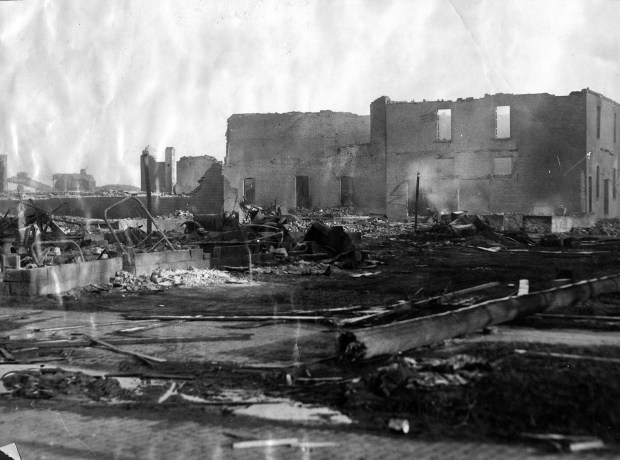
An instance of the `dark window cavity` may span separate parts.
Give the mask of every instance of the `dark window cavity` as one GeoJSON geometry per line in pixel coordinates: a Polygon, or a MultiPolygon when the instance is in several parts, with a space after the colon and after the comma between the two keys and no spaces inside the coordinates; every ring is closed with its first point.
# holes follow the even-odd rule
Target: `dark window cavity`
{"type": "Polygon", "coordinates": [[[340,190],[341,206],[353,206],[353,177],[342,176],[340,180],[340,190]]]}
{"type": "Polygon", "coordinates": [[[255,193],[255,179],[253,178],[245,178],[244,181],[244,189],[243,187],[244,192],[243,194],[246,202],[253,203],[255,203],[256,196],[255,193]]]}

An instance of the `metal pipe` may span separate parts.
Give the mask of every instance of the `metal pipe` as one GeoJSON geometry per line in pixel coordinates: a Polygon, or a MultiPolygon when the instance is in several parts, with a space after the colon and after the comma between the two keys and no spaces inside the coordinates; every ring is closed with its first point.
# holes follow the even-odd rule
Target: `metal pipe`
{"type": "Polygon", "coordinates": [[[135,196],[127,196],[104,210],[104,220],[113,237],[118,245],[120,250],[124,254],[128,253],[123,249],[123,246],[118,238],[115,232],[112,228],[107,216],[108,212],[115,207],[128,200],[132,199],[136,201],[141,208],[147,215],[148,219],[155,225],[156,230],[162,234],[163,238],[170,248],[174,251],[175,249],[171,242],[167,238],[163,232],[159,228],[155,222],[151,214],[145,207],[141,201],[135,196]]]}

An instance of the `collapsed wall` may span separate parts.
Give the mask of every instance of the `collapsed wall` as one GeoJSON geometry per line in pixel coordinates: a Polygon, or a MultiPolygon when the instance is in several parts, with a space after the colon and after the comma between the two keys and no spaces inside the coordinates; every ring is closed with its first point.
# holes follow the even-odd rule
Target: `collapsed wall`
{"type": "MultiPolygon", "coordinates": [[[[370,139],[370,117],[340,112],[323,111],[316,113],[252,114],[233,115],[228,119],[227,146],[224,174],[231,187],[236,190],[236,198],[239,202],[244,196],[249,201],[264,207],[275,203],[283,208],[318,208],[340,206],[343,202],[343,183],[345,198],[351,200],[353,205],[371,212],[381,212],[381,192],[374,188],[382,184],[382,163],[376,164],[372,150],[368,144],[370,139]]],[[[230,197],[225,206],[230,205],[230,197]]]]}
{"type": "Polygon", "coordinates": [[[481,213],[510,212],[551,215],[560,207],[569,213],[587,212],[583,205],[583,177],[586,164],[583,160],[586,153],[586,117],[584,92],[578,92],[561,97],[544,94],[520,95],[505,94],[487,95],[479,100],[471,98],[455,101],[407,102],[393,102],[385,97],[379,104],[385,115],[385,123],[379,133],[385,140],[387,170],[386,179],[386,202],[388,218],[399,220],[413,214],[416,174],[420,173],[420,209],[454,210],[458,209],[481,213]],[[504,109],[503,118],[498,115],[504,109]]]}

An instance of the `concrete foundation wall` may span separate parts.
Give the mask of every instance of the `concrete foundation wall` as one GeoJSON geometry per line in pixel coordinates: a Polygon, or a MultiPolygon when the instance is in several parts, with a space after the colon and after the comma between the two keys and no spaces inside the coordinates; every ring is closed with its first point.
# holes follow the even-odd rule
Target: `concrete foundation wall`
{"type": "Polygon", "coordinates": [[[136,276],[149,275],[155,270],[160,268],[165,269],[178,269],[185,270],[191,267],[202,269],[206,269],[211,268],[211,262],[210,255],[203,253],[202,249],[190,249],[192,250],[174,251],[169,251],[149,253],[130,253],[123,256],[122,260],[123,270],[130,272],[136,276]]]}
{"type": "Polygon", "coordinates": [[[211,255],[203,253],[202,249],[190,249],[192,250],[158,252],[154,253],[131,253],[122,257],[104,260],[75,263],[42,267],[33,269],[5,269],[3,273],[3,280],[0,284],[0,294],[7,296],[26,296],[30,297],[50,294],[54,295],[91,284],[106,284],[121,270],[128,271],[136,276],[149,275],[156,269],[187,269],[191,267],[202,269],[211,268],[211,255]]]}
{"type": "Polygon", "coordinates": [[[574,227],[586,227],[584,228],[592,227],[596,222],[596,217],[592,214],[580,214],[582,215],[560,216],[553,216],[552,221],[552,226],[551,231],[554,233],[558,233],[569,232],[574,227]]]}
{"type": "Polygon", "coordinates": [[[77,287],[86,286],[90,284],[107,284],[116,272],[123,269],[123,263],[121,258],[114,258],[105,260],[58,265],[25,270],[19,269],[8,269],[4,271],[3,281],[0,285],[3,295],[18,296],[28,296],[57,295],[77,287]]]}

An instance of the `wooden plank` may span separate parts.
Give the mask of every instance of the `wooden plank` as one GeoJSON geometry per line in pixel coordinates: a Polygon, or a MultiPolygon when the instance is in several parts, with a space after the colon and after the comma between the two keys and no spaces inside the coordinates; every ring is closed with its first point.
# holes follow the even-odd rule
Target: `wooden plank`
{"type": "MultiPolygon", "coordinates": [[[[67,330],[73,329],[86,328],[90,328],[95,329],[114,325],[129,324],[126,319],[123,321],[119,321],[108,323],[94,324],[88,323],[90,324],[77,325],[49,328],[37,328],[27,329],[31,332],[28,333],[37,332],[47,332],[67,330]]],[[[143,322],[147,323],[153,323],[157,320],[149,320],[143,322]]]]}
{"type": "Polygon", "coordinates": [[[428,305],[435,302],[454,300],[459,297],[467,294],[492,288],[498,286],[500,282],[491,282],[480,285],[455,291],[414,302],[410,301],[404,301],[389,307],[380,312],[373,314],[364,316],[357,318],[352,318],[339,321],[335,324],[339,326],[354,326],[365,322],[371,319],[375,320],[379,319],[383,320],[398,316],[405,312],[412,310],[413,307],[420,307],[428,305]]]}
{"type": "Polygon", "coordinates": [[[429,345],[521,317],[571,305],[576,302],[583,301],[601,294],[620,291],[620,274],[585,281],[520,296],[513,296],[493,300],[447,312],[365,329],[358,329],[341,333],[336,340],[336,348],[340,357],[349,360],[357,360],[385,354],[392,354],[422,346],[429,345]]]}
{"type": "Polygon", "coordinates": [[[157,363],[163,363],[167,361],[163,358],[159,358],[139,353],[121,349],[109,343],[93,337],[86,335],[85,336],[87,339],[109,350],[117,353],[134,357],[140,359],[148,364],[157,363]]]}
{"type": "Polygon", "coordinates": [[[460,296],[472,293],[477,292],[499,286],[500,282],[491,282],[483,284],[451,292],[419,301],[413,302],[411,306],[422,306],[427,305],[431,303],[439,301],[443,302],[447,301],[452,300],[460,296]]]}
{"type": "MultiPolygon", "coordinates": [[[[172,321],[170,322],[156,322],[155,324],[151,324],[144,326],[140,326],[124,329],[113,331],[106,334],[128,335],[139,332],[141,332],[153,329],[176,325],[183,323],[183,321],[172,321]]],[[[127,324],[127,322],[124,323],[127,324]]]]}
{"type": "Polygon", "coordinates": [[[609,316],[587,315],[580,315],[558,314],[544,313],[540,313],[535,315],[535,317],[540,318],[549,319],[582,320],[601,321],[616,322],[620,322],[620,316],[609,316]]]}
{"type": "Polygon", "coordinates": [[[11,361],[15,361],[15,357],[7,350],[4,348],[0,347],[0,355],[2,355],[6,360],[11,361]]]}
{"type": "Polygon", "coordinates": [[[313,316],[297,315],[293,316],[281,315],[233,315],[211,316],[206,315],[188,316],[163,315],[143,316],[137,316],[127,315],[123,316],[128,320],[137,320],[154,319],[162,321],[175,321],[179,320],[188,321],[200,321],[229,322],[242,321],[263,321],[267,320],[288,321],[299,321],[314,322],[326,320],[325,316],[313,316]]]}
{"type": "Polygon", "coordinates": [[[604,357],[581,355],[571,354],[557,353],[547,352],[540,352],[529,350],[515,349],[514,351],[516,354],[535,357],[552,358],[572,360],[587,361],[592,361],[616,364],[620,364],[620,359],[616,358],[612,358],[604,357]]]}
{"type": "MultiPolygon", "coordinates": [[[[135,337],[119,338],[109,338],[107,342],[114,345],[131,345],[152,344],[175,343],[188,343],[236,340],[249,340],[253,334],[234,334],[221,337],[163,337],[155,338],[145,337],[139,338],[135,337]]],[[[31,347],[36,348],[60,348],[87,347],[91,345],[92,341],[76,339],[78,340],[22,340],[14,341],[10,340],[1,342],[7,348],[13,350],[31,347]]]]}

